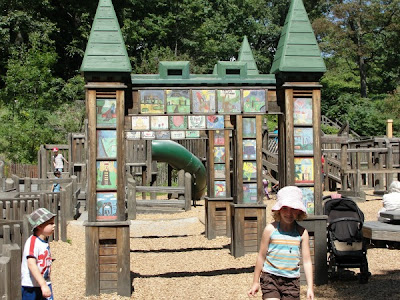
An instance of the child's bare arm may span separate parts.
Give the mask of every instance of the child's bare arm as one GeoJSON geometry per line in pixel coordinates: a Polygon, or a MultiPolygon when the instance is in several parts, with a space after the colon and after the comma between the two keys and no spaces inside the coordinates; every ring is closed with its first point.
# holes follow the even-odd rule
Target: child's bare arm
{"type": "Polygon", "coordinates": [[[308,288],[307,289],[307,300],[313,300],[314,298],[313,283],[313,278],[312,263],[309,244],[309,235],[307,230],[304,230],[304,231],[302,235],[302,251],[303,265],[307,283],[308,288]]]}
{"type": "Polygon", "coordinates": [[[29,270],[32,275],[38,283],[40,286],[42,293],[43,297],[49,297],[51,296],[51,292],[50,289],[40,271],[36,263],[36,259],[32,257],[29,257],[27,260],[29,270]]]}
{"type": "Polygon", "coordinates": [[[251,288],[248,292],[248,295],[254,297],[260,288],[259,280],[260,276],[263,266],[268,249],[270,240],[270,237],[274,229],[273,225],[272,224],[268,224],[265,228],[262,237],[260,245],[260,249],[257,258],[254,273],[253,279],[253,283],[251,288]]]}

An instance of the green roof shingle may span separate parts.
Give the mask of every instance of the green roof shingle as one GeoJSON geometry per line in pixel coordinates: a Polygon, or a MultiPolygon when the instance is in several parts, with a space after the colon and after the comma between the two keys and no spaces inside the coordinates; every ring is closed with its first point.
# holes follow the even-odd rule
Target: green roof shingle
{"type": "Polygon", "coordinates": [[[259,75],[259,72],[255,61],[248,41],[247,36],[245,36],[242,43],[241,47],[239,51],[238,61],[247,63],[247,74],[250,75],[259,75]]]}
{"type": "Polygon", "coordinates": [[[132,70],[130,62],[120,28],[114,9],[113,5],[111,0],[100,0],[97,9],[93,22],[91,31],[80,70],[83,72],[126,72],[130,73],[132,70]]]}
{"type": "Polygon", "coordinates": [[[321,53],[302,0],[292,0],[279,41],[278,46],[271,69],[270,73],[274,74],[282,72],[309,72],[322,73],[326,71],[326,67],[321,55],[321,53]]]}

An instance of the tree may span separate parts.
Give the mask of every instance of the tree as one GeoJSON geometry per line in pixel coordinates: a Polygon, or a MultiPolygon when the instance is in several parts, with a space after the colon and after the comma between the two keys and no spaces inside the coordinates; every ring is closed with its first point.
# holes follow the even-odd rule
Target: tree
{"type": "Polygon", "coordinates": [[[11,51],[11,57],[8,61],[7,72],[3,79],[5,83],[5,87],[1,91],[0,98],[4,108],[4,112],[1,118],[0,129],[1,135],[4,139],[4,143],[0,146],[0,152],[6,153],[8,157],[16,161],[25,162],[32,162],[36,160],[38,150],[40,145],[54,140],[53,135],[54,131],[48,125],[48,118],[61,102],[61,93],[64,83],[61,79],[53,77],[52,69],[57,61],[57,55],[53,47],[43,42],[40,36],[36,33],[30,33],[29,39],[32,46],[28,48],[24,45],[19,48],[19,51],[15,50],[11,51]]]}
{"type": "Polygon", "coordinates": [[[400,0],[386,1],[374,0],[370,1],[362,0],[336,0],[329,11],[324,17],[316,19],[313,24],[314,30],[317,34],[321,42],[320,45],[325,55],[339,57],[348,60],[348,69],[356,72],[359,77],[360,91],[361,97],[367,97],[368,92],[379,93],[383,91],[379,84],[374,84],[375,79],[383,76],[387,77],[380,80],[385,89],[395,90],[399,72],[398,64],[393,66],[387,62],[399,62],[399,57],[397,48],[394,43],[398,45],[400,39],[399,26],[400,0]],[[386,73],[382,74],[383,69],[386,69],[386,73]],[[390,38],[392,43],[387,43],[390,38]],[[356,65],[356,69],[352,66],[356,65]]]}

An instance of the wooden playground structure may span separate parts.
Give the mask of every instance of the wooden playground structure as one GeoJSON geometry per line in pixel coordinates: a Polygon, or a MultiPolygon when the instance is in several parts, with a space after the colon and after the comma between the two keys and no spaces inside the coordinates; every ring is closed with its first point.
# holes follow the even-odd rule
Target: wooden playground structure
{"type": "MultiPolygon", "coordinates": [[[[301,223],[310,233],[316,285],[327,283],[326,248],[326,216],[322,215],[322,182],[325,190],[334,190],[362,201],[364,188],[373,188],[381,194],[400,173],[399,139],[390,137],[366,139],[353,138],[345,125],[336,136],[321,136],[321,86],[318,81],[326,70],[302,0],[292,0],[270,75],[259,73],[249,44],[245,36],[236,62],[217,61],[213,74],[191,75],[188,61],[159,62],[159,73],[151,75],[133,74],[111,0],[100,0],[81,68],[85,78],[87,120],[84,132],[69,134],[68,145],[42,145],[38,153],[39,179],[14,177],[8,181],[3,178],[0,165],[1,191],[16,192],[15,197],[0,200],[3,208],[2,245],[22,245],[29,230],[23,216],[40,205],[49,208],[59,215],[55,239],[67,240],[66,223],[83,210],[87,210],[89,219],[85,222],[86,238],[86,295],[115,292],[123,296],[131,296],[129,226],[139,213],[159,211],[172,212],[187,210],[201,198],[205,198],[205,235],[209,240],[221,235],[231,237],[230,251],[236,257],[258,251],[262,233],[267,221],[262,179],[267,178],[273,183],[281,186],[296,185],[302,189],[309,218],[301,223]],[[69,162],[60,179],[54,179],[52,148],[57,146],[69,162]],[[266,114],[278,114],[278,133],[269,132],[264,119],[266,114]],[[169,165],[164,172],[167,184],[157,186],[157,181],[161,175],[160,162],[169,165]],[[60,194],[48,192],[54,182],[62,183],[64,189],[60,194]],[[173,185],[173,170],[177,170],[177,184],[173,185]],[[168,195],[167,199],[159,199],[158,194],[168,195]],[[326,158],[323,167],[321,161],[322,154],[326,158]],[[322,176],[322,167],[326,175],[322,176]]],[[[16,248],[12,246],[3,247],[4,263],[0,264],[7,278],[12,278],[10,263],[16,260],[16,248]]],[[[10,292],[12,283],[7,281],[6,290],[10,292]]]]}

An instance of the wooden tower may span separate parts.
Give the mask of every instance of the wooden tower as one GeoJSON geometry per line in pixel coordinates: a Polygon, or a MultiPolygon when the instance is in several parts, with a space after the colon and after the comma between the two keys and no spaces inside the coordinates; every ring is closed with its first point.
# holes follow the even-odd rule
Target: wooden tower
{"type": "Polygon", "coordinates": [[[131,67],[115,12],[111,0],[100,0],[93,23],[81,68],[86,82],[86,109],[88,121],[88,189],[87,199],[88,221],[84,224],[86,228],[86,295],[93,295],[116,292],[121,296],[131,296],[129,229],[129,224],[126,220],[125,207],[125,184],[124,121],[126,90],[129,86],[131,67]]]}

